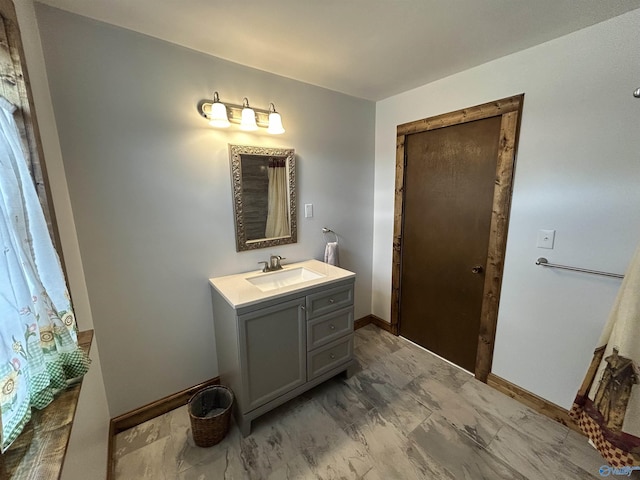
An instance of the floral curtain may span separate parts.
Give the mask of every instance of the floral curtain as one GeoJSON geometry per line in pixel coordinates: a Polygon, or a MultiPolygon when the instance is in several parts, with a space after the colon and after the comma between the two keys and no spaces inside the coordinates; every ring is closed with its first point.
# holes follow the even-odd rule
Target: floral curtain
{"type": "Polygon", "coordinates": [[[15,107],[0,96],[0,232],[2,255],[0,259],[0,448],[4,452],[17,437],[31,417],[31,407],[42,409],[50,403],[56,394],[67,387],[67,381],[83,375],[88,371],[89,359],[77,344],[76,323],[60,262],[53,246],[20,141],[18,130],[13,115],[15,107]]]}
{"type": "Polygon", "coordinates": [[[586,376],[573,404],[570,414],[611,466],[620,469],[628,469],[640,466],[640,272],[640,244],[627,271],[608,319],[599,341],[586,376]]]}
{"type": "Polygon", "coordinates": [[[290,226],[289,219],[286,159],[282,158],[272,158],[269,163],[268,172],[268,212],[265,233],[266,238],[282,237],[290,235],[290,226]]]}

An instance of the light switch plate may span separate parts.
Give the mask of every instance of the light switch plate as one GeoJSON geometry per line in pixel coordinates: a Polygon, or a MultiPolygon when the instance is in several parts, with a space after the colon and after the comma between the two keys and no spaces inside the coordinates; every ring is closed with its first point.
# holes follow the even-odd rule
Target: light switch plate
{"type": "Polygon", "coordinates": [[[313,204],[305,204],[305,218],[312,218],[313,216],[313,204]]]}
{"type": "Polygon", "coordinates": [[[537,242],[536,246],[539,248],[552,249],[554,248],[555,230],[549,230],[543,229],[538,231],[537,238],[537,242]]]}

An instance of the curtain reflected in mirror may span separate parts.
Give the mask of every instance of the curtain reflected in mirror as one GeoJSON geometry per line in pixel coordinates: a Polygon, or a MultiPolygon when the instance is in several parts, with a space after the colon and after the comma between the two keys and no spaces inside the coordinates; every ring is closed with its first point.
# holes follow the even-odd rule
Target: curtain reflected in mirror
{"type": "Polygon", "coordinates": [[[285,149],[230,145],[230,157],[233,188],[236,240],[236,251],[249,250],[297,242],[295,175],[295,158],[293,149],[285,149]]]}
{"type": "Polygon", "coordinates": [[[283,158],[277,158],[269,157],[268,174],[268,187],[267,191],[268,201],[268,209],[265,233],[264,238],[285,237],[290,235],[289,217],[287,197],[287,183],[286,160],[283,158]]]}

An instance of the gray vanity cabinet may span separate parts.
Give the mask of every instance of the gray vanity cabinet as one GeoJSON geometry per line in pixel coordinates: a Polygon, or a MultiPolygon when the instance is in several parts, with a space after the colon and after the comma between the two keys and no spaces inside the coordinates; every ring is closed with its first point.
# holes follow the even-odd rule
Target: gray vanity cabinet
{"type": "Polygon", "coordinates": [[[217,358],[221,383],[230,387],[234,392],[236,399],[234,415],[243,435],[249,435],[252,420],[324,381],[342,372],[350,374],[353,367],[353,345],[354,311],[353,302],[354,278],[317,286],[276,298],[268,298],[252,305],[235,308],[213,287],[212,292],[217,358]]]}

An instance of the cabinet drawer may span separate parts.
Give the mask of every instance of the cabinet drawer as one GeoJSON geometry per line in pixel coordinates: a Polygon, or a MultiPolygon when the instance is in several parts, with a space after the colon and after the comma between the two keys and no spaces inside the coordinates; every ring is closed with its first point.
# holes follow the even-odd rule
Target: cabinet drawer
{"type": "Polygon", "coordinates": [[[353,307],[347,307],[347,308],[310,320],[307,325],[307,350],[310,351],[348,334],[353,332],[353,307]]]}
{"type": "Polygon", "coordinates": [[[309,295],[306,298],[307,319],[310,319],[353,305],[353,283],[325,290],[321,292],[309,295]]]}
{"type": "Polygon", "coordinates": [[[353,334],[351,334],[308,353],[307,368],[307,382],[318,376],[352,359],[353,355],[353,334]]]}

